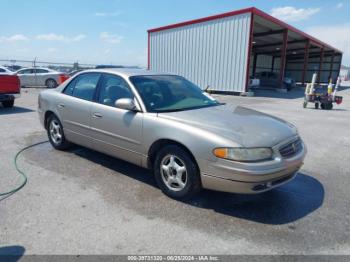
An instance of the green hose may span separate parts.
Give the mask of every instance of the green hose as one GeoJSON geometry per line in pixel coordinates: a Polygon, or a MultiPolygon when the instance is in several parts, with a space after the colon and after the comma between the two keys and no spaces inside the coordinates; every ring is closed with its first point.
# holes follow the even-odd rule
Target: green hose
{"type": "Polygon", "coordinates": [[[7,192],[1,193],[0,191],[0,197],[7,196],[15,193],[21,189],[26,185],[28,179],[26,175],[18,166],[18,165],[17,161],[20,155],[25,151],[36,146],[49,142],[47,141],[41,141],[43,142],[36,143],[26,147],[17,152],[14,159],[14,165],[16,169],[16,171],[20,174],[23,179],[22,183],[17,187],[7,192]]]}

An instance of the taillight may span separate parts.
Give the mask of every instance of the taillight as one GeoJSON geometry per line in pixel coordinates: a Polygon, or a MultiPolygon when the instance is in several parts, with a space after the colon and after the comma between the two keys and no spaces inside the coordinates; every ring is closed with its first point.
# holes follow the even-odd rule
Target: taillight
{"type": "Polygon", "coordinates": [[[60,76],[59,74],[59,78],[60,84],[61,84],[69,78],[69,75],[61,74],[60,76]]]}

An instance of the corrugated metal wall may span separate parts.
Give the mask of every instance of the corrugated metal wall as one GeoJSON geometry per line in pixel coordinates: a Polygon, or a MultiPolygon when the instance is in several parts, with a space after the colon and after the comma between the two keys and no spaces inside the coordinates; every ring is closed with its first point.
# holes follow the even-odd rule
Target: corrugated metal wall
{"type": "Polygon", "coordinates": [[[198,85],[203,89],[209,85],[211,90],[222,91],[226,91],[245,92],[246,76],[249,40],[251,13],[239,15],[191,25],[157,32],[150,33],[150,69],[153,70],[174,73],[185,77],[198,85]]]}

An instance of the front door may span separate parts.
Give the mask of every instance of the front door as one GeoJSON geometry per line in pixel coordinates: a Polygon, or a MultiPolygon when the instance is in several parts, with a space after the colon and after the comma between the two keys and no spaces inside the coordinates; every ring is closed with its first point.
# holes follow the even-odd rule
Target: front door
{"type": "Polygon", "coordinates": [[[34,86],[35,84],[35,77],[34,70],[32,69],[24,69],[17,72],[18,78],[19,76],[21,86],[34,86]]]}
{"type": "Polygon", "coordinates": [[[143,113],[120,109],[115,107],[115,101],[122,98],[129,98],[134,99],[134,96],[128,85],[124,79],[115,75],[103,74],[102,78],[99,85],[99,91],[97,97],[97,103],[94,103],[91,110],[91,127],[93,134],[93,143],[94,149],[130,162],[141,165],[142,153],[141,155],[142,131],[143,113]]]}

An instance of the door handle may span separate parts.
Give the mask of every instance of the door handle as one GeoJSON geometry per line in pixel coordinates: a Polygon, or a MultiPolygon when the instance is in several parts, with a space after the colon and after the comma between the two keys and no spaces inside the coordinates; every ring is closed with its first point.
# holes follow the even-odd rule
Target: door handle
{"type": "Polygon", "coordinates": [[[62,109],[66,106],[62,103],[59,103],[58,106],[59,109],[62,109]]]}
{"type": "Polygon", "coordinates": [[[103,116],[99,113],[93,113],[93,117],[96,118],[102,118],[103,116]]]}

